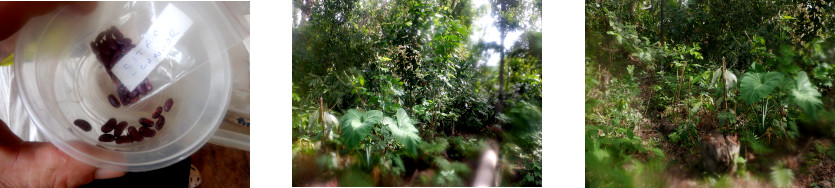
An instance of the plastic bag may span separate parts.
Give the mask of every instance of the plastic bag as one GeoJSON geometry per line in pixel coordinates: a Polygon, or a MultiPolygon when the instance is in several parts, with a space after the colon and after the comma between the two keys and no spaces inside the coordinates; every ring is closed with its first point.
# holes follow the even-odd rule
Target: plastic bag
{"type": "Polygon", "coordinates": [[[235,17],[229,15],[222,4],[193,3],[183,2],[125,2],[102,4],[100,8],[106,10],[97,12],[101,15],[92,15],[101,23],[94,33],[89,33],[90,49],[100,64],[102,72],[106,73],[112,85],[109,101],[116,106],[124,105],[129,108],[164,89],[173,83],[209,62],[211,58],[216,58],[216,54],[206,54],[207,51],[199,48],[210,47],[228,49],[243,40],[244,32],[248,37],[248,31],[243,31],[235,25],[235,17]],[[215,9],[222,14],[205,15],[198,11],[215,9]],[[215,41],[205,41],[206,38],[218,39],[215,41]]]}

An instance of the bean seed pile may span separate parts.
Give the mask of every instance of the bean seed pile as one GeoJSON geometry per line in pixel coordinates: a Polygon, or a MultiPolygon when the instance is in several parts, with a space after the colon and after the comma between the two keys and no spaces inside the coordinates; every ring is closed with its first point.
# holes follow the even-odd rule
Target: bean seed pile
{"type": "MultiPolygon", "coordinates": [[[[107,97],[110,104],[116,108],[137,102],[140,96],[149,93],[153,88],[150,82],[147,78],[134,89],[130,91],[118,80],[111,70],[115,64],[131,50],[135,47],[130,38],[126,38],[116,27],[112,26],[110,28],[98,34],[94,41],[89,44],[100,63],[104,66],[114,85],[118,86],[116,95],[111,94],[107,97]]],[[[161,130],[165,124],[165,118],[162,113],[169,112],[173,104],[173,99],[168,98],[163,106],[158,106],[151,115],[152,119],[141,117],[137,121],[140,126],[130,126],[127,121],[119,121],[112,117],[99,128],[104,133],[97,139],[101,142],[114,142],[117,144],[123,144],[143,141],[145,137],[149,138],[155,136],[157,131],[161,130]]],[[[88,132],[92,130],[91,124],[85,120],[81,119],[77,119],[73,123],[83,131],[88,132]]]]}
{"type": "Polygon", "coordinates": [[[147,78],[134,89],[130,91],[118,80],[111,70],[116,63],[132,49],[136,47],[130,38],[126,38],[116,27],[112,26],[103,32],[98,34],[94,41],[90,43],[91,48],[93,52],[105,68],[113,83],[113,84],[117,86],[117,96],[112,95],[108,96],[109,101],[113,106],[117,108],[123,104],[125,105],[134,103],[139,100],[139,96],[144,95],[153,90],[153,87],[147,78]]]}
{"type": "MultiPolygon", "coordinates": [[[[161,130],[165,124],[165,116],[161,114],[164,112],[169,112],[173,104],[173,99],[168,98],[163,106],[158,106],[152,114],[152,119],[142,117],[138,119],[139,127],[129,126],[128,121],[121,121],[117,123],[118,119],[111,118],[102,125],[99,129],[104,133],[97,139],[101,142],[115,142],[117,144],[122,144],[142,141],[147,137],[149,138],[155,136],[157,131],[161,130]]],[[[78,119],[73,122],[77,127],[86,132],[93,130],[91,124],[85,120],[81,119],[78,119]]]]}

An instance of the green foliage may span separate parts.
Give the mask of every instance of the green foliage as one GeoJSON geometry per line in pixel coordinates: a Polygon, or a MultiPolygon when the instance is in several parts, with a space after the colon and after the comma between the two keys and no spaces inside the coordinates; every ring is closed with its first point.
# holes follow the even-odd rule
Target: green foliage
{"type": "Polygon", "coordinates": [[[830,158],[831,159],[835,160],[835,147],[830,146],[828,151],[826,153],[830,158]]]}
{"type": "Polygon", "coordinates": [[[741,96],[745,102],[750,104],[756,102],[770,94],[773,90],[775,88],[780,85],[784,77],[781,73],[777,72],[757,73],[753,73],[749,72],[744,75],[740,83],[740,88],[741,96]]]}
{"type": "Polygon", "coordinates": [[[525,133],[540,131],[542,128],[542,115],[540,107],[538,107],[542,105],[537,105],[524,101],[520,101],[512,104],[505,114],[509,117],[509,125],[510,125],[507,129],[511,134],[516,135],[522,135],[525,133]]]}
{"type": "Polygon", "coordinates": [[[337,165],[337,160],[335,156],[329,155],[322,155],[316,158],[316,164],[319,165],[320,172],[322,170],[327,170],[331,171],[336,170],[337,165]]]}
{"type": "Polygon", "coordinates": [[[540,163],[527,163],[528,168],[525,168],[530,170],[530,172],[526,173],[521,184],[521,186],[542,186],[542,182],[543,178],[542,173],[541,160],[540,163]]]}
{"type": "Polygon", "coordinates": [[[745,136],[740,138],[740,140],[745,142],[744,146],[745,145],[749,146],[756,154],[766,154],[771,152],[772,150],[760,139],[752,135],[747,135],[745,136]]]}
{"type": "Polygon", "coordinates": [[[771,167],[770,180],[775,186],[780,187],[791,187],[794,180],[795,176],[791,169],[785,168],[782,163],[778,163],[777,165],[771,167]]]}
{"type": "Polygon", "coordinates": [[[697,146],[698,142],[698,132],[696,129],[694,124],[689,123],[684,125],[677,127],[676,131],[668,135],[668,138],[673,142],[678,143],[682,145],[692,149],[693,147],[697,146]]]}
{"type": "Polygon", "coordinates": [[[407,151],[413,155],[417,155],[417,147],[421,140],[420,136],[417,134],[418,130],[414,126],[410,118],[403,109],[397,109],[396,120],[389,117],[384,117],[381,123],[387,126],[392,135],[399,143],[404,145],[407,151]]]}
{"type": "Polygon", "coordinates": [[[453,162],[450,162],[447,160],[439,157],[434,160],[433,164],[440,170],[436,174],[434,184],[440,186],[463,186],[465,177],[469,177],[471,172],[470,168],[465,164],[457,161],[453,162]]]}
{"type": "Polygon", "coordinates": [[[345,145],[348,149],[352,149],[358,145],[360,141],[368,136],[371,129],[373,125],[379,123],[383,117],[383,113],[378,110],[371,110],[364,113],[358,110],[350,109],[343,115],[340,121],[343,128],[342,136],[344,140],[345,145]]]}
{"type": "Polygon", "coordinates": [[[741,176],[745,175],[746,172],[747,174],[747,160],[746,160],[741,156],[737,155],[733,162],[736,167],[737,167],[736,174],[737,176],[741,176]]]}
{"type": "Polygon", "coordinates": [[[464,139],[463,137],[457,136],[448,138],[451,147],[447,152],[451,159],[454,159],[477,158],[482,148],[483,148],[482,141],[477,139],[472,138],[468,139],[464,139]]]}
{"type": "Polygon", "coordinates": [[[440,155],[448,149],[450,145],[446,138],[438,137],[433,141],[429,142],[423,142],[420,146],[421,151],[425,152],[430,155],[440,155]]]}
{"type": "Polygon", "coordinates": [[[721,175],[718,177],[709,177],[708,180],[709,185],[711,185],[711,187],[726,188],[730,188],[734,187],[733,177],[726,175],[721,175]]]}
{"type": "Polygon", "coordinates": [[[383,164],[385,168],[385,172],[394,176],[399,176],[405,173],[406,168],[404,165],[402,158],[398,155],[388,153],[380,160],[384,160],[379,164],[383,164]]]}
{"type": "Polygon", "coordinates": [[[370,187],[374,186],[373,180],[372,177],[365,173],[359,169],[355,168],[351,168],[344,173],[340,179],[339,184],[339,186],[346,187],[370,187]]]}
{"type": "Polygon", "coordinates": [[[471,0],[415,0],[393,1],[360,0],[305,1],[293,0],[293,99],[293,154],[312,154],[325,174],[339,175],[341,186],[358,186],[399,185],[400,177],[415,170],[416,165],[422,168],[437,157],[449,158],[450,168],[435,166],[437,174],[427,179],[427,185],[464,185],[471,174],[461,168],[466,159],[478,158],[484,136],[496,136],[484,127],[501,124],[510,134],[506,142],[522,148],[525,158],[512,158],[510,162],[523,162],[532,166],[521,166],[519,176],[531,175],[536,183],[536,172],[541,173],[541,167],[531,163],[541,164],[542,34],[539,24],[542,10],[540,0],[496,1],[488,7],[473,7],[471,0]],[[498,44],[470,39],[476,28],[472,22],[497,4],[507,4],[497,11],[495,17],[504,32],[523,31],[520,37],[508,50],[498,44]],[[342,132],[332,140],[321,140],[321,130],[310,127],[312,119],[322,107],[338,115],[342,132]],[[503,101],[497,103],[498,67],[483,65],[489,54],[503,49],[506,75],[503,101]],[[335,157],[324,156],[320,151],[334,151],[339,155],[335,157]],[[341,160],[334,166],[331,159],[344,157],[349,160],[341,160]],[[506,104],[503,111],[496,111],[496,104],[506,104]],[[382,177],[369,173],[378,167],[382,177]]]}
{"type": "Polygon", "coordinates": [[[294,144],[293,142],[292,150],[293,154],[293,158],[295,158],[298,154],[302,153],[307,154],[312,154],[314,153],[316,148],[310,140],[306,138],[299,138],[294,144]]]}
{"type": "Polygon", "coordinates": [[[656,187],[666,185],[663,178],[665,165],[663,152],[654,147],[644,147],[639,139],[633,139],[614,137],[608,135],[600,136],[597,129],[592,126],[586,126],[585,141],[585,149],[586,185],[594,187],[656,187]],[[649,152],[652,153],[648,162],[644,163],[629,157],[636,152],[643,153],[649,152]],[[626,164],[634,165],[634,168],[621,168],[626,164]]]}
{"type": "MultiPolygon", "coordinates": [[[[772,153],[799,150],[798,139],[828,137],[831,130],[827,109],[834,103],[824,96],[831,94],[835,71],[832,65],[835,43],[832,33],[834,27],[822,21],[831,19],[834,8],[825,1],[758,1],[746,0],[730,2],[716,1],[586,1],[585,11],[586,63],[585,93],[586,151],[586,185],[590,187],[654,187],[642,184],[633,174],[633,166],[646,165],[655,157],[653,149],[654,134],[647,139],[634,136],[639,127],[667,121],[678,127],[666,137],[669,141],[691,150],[699,142],[697,131],[717,131],[725,134],[738,135],[743,152],[756,156],[758,160],[749,164],[743,157],[734,159],[741,176],[755,175],[769,178],[778,186],[791,186],[794,172],[779,165],[772,168],[772,153]]],[[[733,178],[724,175],[710,178],[708,186],[733,185],[733,178]]],[[[829,151],[825,148],[815,148],[819,151],[829,151]]],[[[825,157],[824,153],[819,152],[818,158],[825,157]]]]}
{"type": "Polygon", "coordinates": [[[790,95],[792,96],[793,102],[801,107],[808,116],[813,118],[817,116],[817,114],[823,107],[822,103],[820,99],[821,95],[817,90],[810,82],[808,77],[805,72],[800,72],[796,77],[793,85],[790,90],[790,95]]]}

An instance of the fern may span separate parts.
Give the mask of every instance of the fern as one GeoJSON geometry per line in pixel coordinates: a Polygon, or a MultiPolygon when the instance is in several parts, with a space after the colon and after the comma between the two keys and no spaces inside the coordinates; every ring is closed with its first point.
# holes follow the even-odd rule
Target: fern
{"type": "Polygon", "coordinates": [[[759,154],[763,154],[770,153],[771,151],[771,149],[759,140],[754,137],[750,136],[749,137],[745,137],[741,140],[744,140],[752,149],[755,153],[759,154]]]}
{"type": "Polygon", "coordinates": [[[342,135],[345,145],[349,150],[352,149],[358,145],[362,139],[366,137],[369,133],[373,125],[379,123],[381,118],[383,117],[383,113],[378,110],[374,110],[368,111],[364,113],[354,109],[350,109],[343,115],[341,121],[340,125],[345,125],[342,135]]]}
{"type": "Polygon", "coordinates": [[[434,142],[426,144],[421,145],[421,149],[425,152],[432,155],[439,155],[441,154],[448,149],[449,145],[448,141],[445,138],[437,137],[434,142]]]}
{"type": "Polygon", "coordinates": [[[654,154],[658,157],[663,158],[661,159],[666,158],[665,153],[664,155],[663,151],[658,148],[651,147],[647,149],[649,150],[647,151],[649,151],[654,154]]]}
{"type": "Polygon", "coordinates": [[[829,150],[827,152],[828,156],[829,154],[830,159],[835,160],[835,146],[829,146],[829,150]]]}
{"type": "Polygon", "coordinates": [[[772,172],[770,174],[770,179],[772,183],[778,187],[791,187],[792,183],[794,179],[794,174],[790,169],[784,168],[782,163],[778,163],[778,164],[772,167],[771,168],[772,172]]]}
{"type": "Polygon", "coordinates": [[[403,108],[397,110],[396,116],[396,120],[389,117],[384,117],[382,120],[382,124],[386,125],[396,140],[405,147],[408,152],[414,155],[417,155],[417,146],[421,139],[418,134],[418,130],[414,126],[411,120],[403,108]]]}

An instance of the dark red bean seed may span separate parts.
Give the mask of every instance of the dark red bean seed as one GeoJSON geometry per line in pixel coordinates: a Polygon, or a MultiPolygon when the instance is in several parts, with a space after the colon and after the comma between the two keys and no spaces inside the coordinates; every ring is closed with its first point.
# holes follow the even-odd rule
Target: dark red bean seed
{"type": "Polygon", "coordinates": [[[105,133],[108,133],[114,130],[116,127],[117,122],[115,118],[111,118],[101,127],[101,131],[105,133]]]}
{"type": "Polygon", "coordinates": [[[113,95],[112,94],[108,96],[108,99],[111,105],[116,108],[120,107],[121,105],[117,98],[113,95]]]}
{"type": "Polygon", "coordinates": [[[155,136],[156,131],[150,128],[146,127],[141,127],[140,129],[139,127],[139,132],[142,136],[147,137],[151,137],[155,136]]]}
{"type": "Polygon", "coordinates": [[[128,44],[130,44],[131,40],[132,39],[126,38],[119,38],[114,41],[118,44],[119,44],[120,47],[122,47],[128,44]]]}
{"type": "Polygon", "coordinates": [[[154,121],[143,117],[138,120],[140,124],[142,124],[143,127],[150,127],[154,125],[154,121]]]}
{"type": "Polygon", "coordinates": [[[132,142],[132,138],[128,136],[117,136],[115,141],[116,141],[117,144],[121,144],[128,143],[132,142]]]}
{"type": "Polygon", "coordinates": [[[135,91],[139,91],[138,92],[137,96],[142,95],[148,94],[147,93],[147,92],[143,86],[144,85],[139,84],[141,85],[138,85],[135,89],[135,91]]]}
{"type": "Polygon", "coordinates": [[[163,127],[165,123],[165,117],[162,115],[161,114],[159,118],[156,122],[155,126],[156,130],[161,130],[163,127]]]}
{"type": "Polygon", "coordinates": [[[98,139],[100,142],[111,142],[115,141],[115,136],[114,136],[111,134],[105,134],[101,135],[98,139]]]}
{"type": "Polygon", "coordinates": [[[164,107],[165,112],[169,112],[172,107],[174,102],[173,103],[173,99],[170,98],[165,102],[164,107]]]}
{"type": "Polygon", "coordinates": [[[142,92],[139,93],[143,95],[144,95],[151,91],[154,88],[151,85],[149,80],[147,79],[145,79],[142,83],[138,85],[136,89],[142,92]]]}
{"type": "Polygon", "coordinates": [[[106,32],[101,32],[103,33],[99,33],[99,34],[96,38],[94,42],[99,42],[103,40],[105,33],[106,32]]]}
{"type": "Polygon", "coordinates": [[[110,29],[107,32],[105,39],[107,41],[111,41],[117,38],[114,35],[114,30],[110,29]]]}
{"type": "Polygon", "coordinates": [[[153,90],[153,87],[150,83],[149,81],[144,87],[145,87],[145,90],[149,92],[153,90]]]}
{"type": "Polygon", "coordinates": [[[159,118],[161,114],[163,109],[161,108],[163,107],[158,106],[155,110],[152,115],[152,118],[156,119],[159,118]]]}
{"type": "Polygon", "coordinates": [[[107,42],[107,47],[108,45],[109,49],[114,51],[119,49],[119,45],[117,44],[115,40],[111,40],[107,42]]]}
{"type": "Polygon", "coordinates": [[[128,124],[126,121],[120,121],[116,126],[114,134],[116,136],[121,136],[124,130],[127,128],[128,124]]]}
{"type": "Polygon", "coordinates": [[[127,92],[125,87],[122,85],[121,84],[117,91],[118,94],[123,105],[127,105],[130,99],[128,96],[128,93],[130,92],[127,92]]]}
{"type": "Polygon", "coordinates": [[[111,26],[110,30],[112,30],[112,31],[117,38],[123,38],[123,35],[115,26],[111,26]]]}
{"type": "Polygon", "coordinates": [[[136,97],[132,98],[129,102],[129,104],[132,104],[137,102],[139,98],[140,97],[136,97]]]}
{"type": "Polygon", "coordinates": [[[127,93],[127,98],[132,99],[138,96],[138,91],[134,90],[134,91],[127,93]]]}
{"type": "Polygon", "coordinates": [[[101,55],[103,55],[107,57],[109,57],[113,55],[113,51],[111,50],[106,49],[104,50],[99,51],[103,54],[101,55]]]}
{"type": "Polygon", "coordinates": [[[78,127],[86,132],[92,130],[92,126],[86,121],[81,119],[78,119],[73,122],[77,127],[78,127]]]}
{"type": "Polygon", "coordinates": [[[111,64],[111,68],[112,70],[112,65],[116,63],[122,56],[121,56],[118,54],[114,54],[117,53],[119,52],[112,52],[110,53],[115,53],[110,55],[112,55],[109,62],[108,63],[110,66],[111,64]]]}
{"type": "Polygon", "coordinates": [[[126,95],[120,95],[120,99],[121,103],[127,105],[129,101],[128,100],[126,95]]]}
{"type": "Polygon", "coordinates": [[[134,141],[138,142],[143,140],[144,138],[138,131],[136,128],[137,127],[129,127],[128,130],[128,137],[129,135],[132,139],[134,141]]]}

